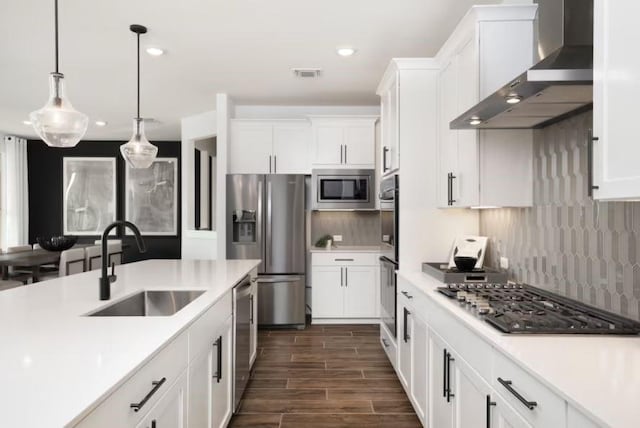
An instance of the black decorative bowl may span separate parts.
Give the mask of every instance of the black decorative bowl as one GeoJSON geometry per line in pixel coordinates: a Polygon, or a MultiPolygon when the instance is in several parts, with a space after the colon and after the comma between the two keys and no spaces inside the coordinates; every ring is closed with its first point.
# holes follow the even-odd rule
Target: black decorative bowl
{"type": "Polygon", "coordinates": [[[472,271],[475,267],[477,260],[478,259],[474,257],[454,256],[454,262],[459,271],[468,272],[472,271]]]}
{"type": "Polygon", "coordinates": [[[48,238],[37,237],[36,239],[40,247],[48,251],[54,251],[59,252],[67,250],[73,247],[77,243],[78,237],[76,236],[56,236],[48,238]]]}

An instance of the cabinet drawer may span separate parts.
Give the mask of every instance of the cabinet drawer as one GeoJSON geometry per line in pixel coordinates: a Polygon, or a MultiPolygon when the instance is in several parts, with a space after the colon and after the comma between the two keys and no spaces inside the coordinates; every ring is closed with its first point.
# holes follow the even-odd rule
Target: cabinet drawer
{"type": "Polygon", "coordinates": [[[211,347],[216,338],[215,336],[224,322],[232,314],[232,291],[229,291],[225,296],[194,322],[188,330],[189,338],[189,361],[201,354],[202,352],[206,352],[209,347],[211,347]]]}
{"type": "Polygon", "coordinates": [[[325,253],[312,253],[312,266],[332,266],[336,265],[345,266],[353,265],[366,266],[378,266],[378,259],[379,255],[375,253],[352,253],[330,252],[325,253]]]}
{"type": "Polygon", "coordinates": [[[410,283],[398,276],[397,285],[397,293],[399,301],[401,301],[406,305],[411,307],[415,315],[426,322],[428,318],[428,306],[426,297],[423,293],[410,283]]]}
{"type": "Polygon", "coordinates": [[[532,425],[538,427],[564,427],[566,422],[565,403],[563,399],[554,393],[499,352],[496,352],[493,359],[494,363],[492,382],[493,388],[517,411],[532,425]]]}
{"type": "Polygon", "coordinates": [[[116,390],[76,426],[83,428],[98,428],[135,427],[149,411],[153,408],[155,404],[172,386],[187,366],[187,356],[188,338],[187,333],[183,333],[163,349],[145,365],[136,372],[121,386],[116,390]],[[146,396],[148,399],[137,412],[131,407],[131,403],[141,403],[146,396]],[[155,382],[163,380],[162,384],[153,386],[155,382]],[[151,393],[155,388],[155,392],[151,393]]]}
{"type": "Polygon", "coordinates": [[[397,367],[396,363],[397,357],[397,349],[395,341],[389,332],[384,324],[380,324],[380,342],[382,347],[395,370],[396,366],[397,367]]]}

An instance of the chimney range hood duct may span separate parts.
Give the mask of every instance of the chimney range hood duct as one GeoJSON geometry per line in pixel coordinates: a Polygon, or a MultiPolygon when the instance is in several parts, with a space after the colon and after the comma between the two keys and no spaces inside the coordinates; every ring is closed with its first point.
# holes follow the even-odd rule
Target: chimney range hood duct
{"type": "Polygon", "coordinates": [[[531,68],[515,78],[460,116],[450,122],[450,129],[529,129],[543,127],[590,107],[592,103],[593,61],[593,0],[538,0],[538,55],[541,60],[531,68]]]}

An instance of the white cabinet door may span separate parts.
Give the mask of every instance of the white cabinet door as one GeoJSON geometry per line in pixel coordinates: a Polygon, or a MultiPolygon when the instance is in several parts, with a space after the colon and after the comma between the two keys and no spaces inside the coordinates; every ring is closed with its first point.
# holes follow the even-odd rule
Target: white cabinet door
{"type": "Polygon", "coordinates": [[[378,309],[379,303],[377,282],[376,280],[378,269],[372,266],[349,266],[344,268],[344,317],[351,318],[373,318],[378,316],[378,309]]]}
{"type": "MultiPolygon", "coordinates": [[[[532,428],[532,426],[521,416],[504,400],[500,394],[494,392],[490,398],[491,401],[490,428],[532,428]]],[[[585,426],[580,426],[580,428],[588,428],[585,426]]]]}
{"type": "Polygon", "coordinates": [[[272,154],[273,128],[271,123],[259,121],[231,121],[231,133],[229,147],[229,155],[228,172],[231,174],[269,174],[272,170],[272,154]]]}
{"type": "Polygon", "coordinates": [[[399,107],[399,75],[396,73],[395,77],[381,96],[382,132],[381,157],[380,157],[382,173],[399,168],[399,107]]]}
{"type": "Polygon", "coordinates": [[[456,397],[447,397],[447,385],[451,380],[451,376],[447,376],[447,356],[448,351],[444,342],[431,331],[429,333],[429,359],[428,357],[429,371],[428,379],[429,385],[429,419],[431,427],[446,428],[453,427],[453,410],[452,399],[456,397]]]}
{"type": "Polygon", "coordinates": [[[213,373],[213,368],[214,348],[212,346],[205,352],[193,359],[189,365],[188,420],[190,428],[194,428],[198,427],[207,428],[211,428],[211,381],[213,373]]]}
{"type": "Polygon", "coordinates": [[[398,377],[408,393],[411,389],[411,354],[412,336],[411,321],[413,308],[406,304],[406,300],[398,295],[397,302],[397,327],[398,333],[397,337],[398,347],[398,377]]]}
{"type": "Polygon", "coordinates": [[[344,164],[349,166],[363,168],[375,168],[375,129],[373,123],[360,125],[359,124],[347,125],[344,129],[344,164]]]}
{"type": "Polygon", "coordinates": [[[212,361],[212,368],[213,374],[209,379],[211,383],[211,424],[212,428],[217,428],[226,427],[231,418],[233,407],[232,393],[233,381],[232,375],[233,371],[233,332],[232,328],[233,324],[233,317],[229,317],[221,328],[214,350],[212,361]]]}
{"type": "Polygon", "coordinates": [[[416,412],[423,423],[426,424],[428,388],[428,328],[426,323],[420,318],[418,314],[414,313],[411,317],[411,335],[410,339],[411,345],[411,371],[410,394],[416,412]]]}
{"type": "Polygon", "coordinates": [[[314,318],[340,318],[344,315],[343,296],[343,291],[344,279],[342,266],[314,266],[312,269],[312,314],[314,318]]]}
{"type": "Polygon", "coordinates": [[[138,425],[138,428],[186,428],[187,417],[185,405],[186,401],[185,398],[187,386],[186,375],[186,370],[176,382],[156,404],[138,425]]]}
{"type": "Polygon", "coordinates": [[[491,396],[491,387],[460,357],[453,353],[455,359],[451,363],[451,369],[454,373],[453,378],[456,381],[452,387],[453,400],[455,415],[455,428],[474,428],[478,426],[478,421],[485,421],[487,418],[487,412],[492,410],[490,404],[488,407],[487,398],[491,396]]]}
{"type": "Polygon", "coordinates": [[[593,192],[594,199],[638,199],[640,195],[640,145],[636,143],[640,137],[640,131],[637,125],[635,109],[629,107],[631,101],[640,98],[640,55],[630,55],[630,45],[639,39],[636,18],[640,13],[640,2],[633,0],[595,0],[594,6],[593,135],[597,140],[593,142],[594,156],[594,184],[600,187],[593,192]]]}
{"type": "Polygon", "coordinates": [[[298,122],[275,122],[273,126],[273,172],[280,174],[311,174],[310,158],[311,146],[311,127],[309,123],[305,121],[298,122]]]}
{"type": "MultiPolygon", "coordinates": [[[[478,139],[478,131],[473,130],[452,131],[457,133],[457,169],[456,180],[454,178],[456,206],[466,207],[479,205],[478,139]]],[[[457,108],[456,117],[470,108],[478,102],[478,58],[476,46],[476,39],[472,38],[464,46],[457,55],[457,108]]]]}
{"type": "Polygon", "coordinates": [[[342,124],[338,123],[319,123],[314,125],[314,158],[313,163],[319,165],[324,165],[328,166],[335,165],[342,165],[344,162],[344,128],[342,124]]]}
{"type": "Polygon", "coordinates": [[[459,193],[455,190],[458,166],[458,136],[457,131],[449,129],[449,122],[457,116],[457,65],[456,58],[452,58],[443,68],[439,75],[438,82],[439,130],[438,147],[439,167],[438,190],[438,199],[440,207],[448,207],[458,205],[454,201],[459,193]]]}

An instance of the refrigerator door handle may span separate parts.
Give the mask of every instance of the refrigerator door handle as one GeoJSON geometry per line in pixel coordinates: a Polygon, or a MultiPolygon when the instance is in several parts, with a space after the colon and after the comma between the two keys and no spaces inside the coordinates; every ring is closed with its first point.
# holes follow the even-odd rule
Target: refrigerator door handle
{"type": "Polygon", "coordinates": [[[258,195],[257,208],[256,227],[257,243],[260,249],[262,256],[262,261],[266,271],[266,262],[264,259],[266,254],[265,250],[264,241],[264,231],[263,212],[264,190],[264,182],[261,178],[258,182],[258,195]]]}
{"type": "Polygon", "coordinates": [[[260,283],[282,283],[295,282],[303,280],[304,277],[300,276],[285,276],[287,277],[267,278],[258,278],[257,282],[260,283]]]}
{"type": "Polygon", "coordinates": [[[272,184],[271,179],[267,178],[266,205],[266,249],[265,253],[266,263],[266,270],[271,272],[271,258],[272,258],[270,254],[272,250],[272,229],[273,231],[272,222],[272,196],[273,198],[272,189],[272,184]]]}

